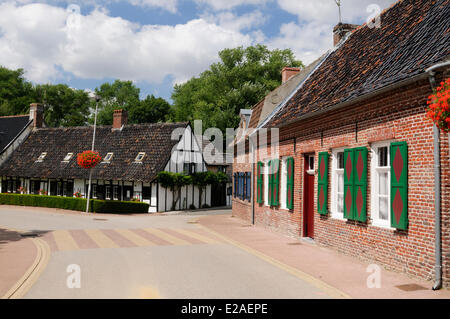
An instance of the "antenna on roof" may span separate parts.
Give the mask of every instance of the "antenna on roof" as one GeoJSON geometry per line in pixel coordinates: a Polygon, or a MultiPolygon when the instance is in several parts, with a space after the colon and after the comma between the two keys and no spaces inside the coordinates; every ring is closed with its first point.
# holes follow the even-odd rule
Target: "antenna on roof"
{"type": "Polygon", "coordinates": [[[343,23],[342,22],[341,9],[341,0],[335,0],[336,5],[338,6],[339,14],[339,24],[343,23]]]}

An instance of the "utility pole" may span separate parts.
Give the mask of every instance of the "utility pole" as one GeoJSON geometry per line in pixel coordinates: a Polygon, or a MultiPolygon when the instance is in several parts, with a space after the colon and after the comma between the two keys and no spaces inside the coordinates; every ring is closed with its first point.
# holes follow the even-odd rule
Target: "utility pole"
{"type": "MultiPolygon", "coordinates": [[[[93,134],[92,145],[91,150],[94,151],[95,143],[96,130],[96,126],[98,107],[98,103],[100,99],[100,97],[94,94],[91,97],[91,99],[95,101],[96,105],[94,119],[94,129],[93,134]]],[[[89,171],[89,178],[88,189],[87,198],[86,213],[89,213],[89,206],[91,189],[92,173],[92,168],[90,168],[89,171]]]]}

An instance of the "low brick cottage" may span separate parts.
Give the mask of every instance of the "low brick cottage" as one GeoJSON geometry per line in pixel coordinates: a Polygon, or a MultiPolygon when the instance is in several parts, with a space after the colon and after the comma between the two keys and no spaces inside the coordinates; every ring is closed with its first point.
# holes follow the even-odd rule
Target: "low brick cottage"
{"type": "MultiPolygon", "coordinates": [[[[450,13],[450,0],[417,1],[406,0],[398,2],[381,14],[381,29],[363,25],[348,33],[339,33],[334,47],[295,89],[290,98],[279,104],[266,118],[249,121],[259,123],[256,129],[279,128],[279,156],[271,155],[271,148],[258,145],[257,150],[267,152],[265,157],[256,152],[256,163],[239,163],[237,155],[233,167],[235,177],[251,172],[253,196],[240,197],[241,184],[234,182],[233,215],[295,237],[309,237],[319,244],[333,247],[341,252],[375,262],[388,268],[426,279],[438,278],[441,271],[444,286],[450,285],[450,182],[449,139],[447,134],[436,129],[426,115],[427,99],[436,84],[449,77],[450,30],[448,24],[450,13]],[[436,230],[441,237],[439,251],[435,247],[436,230]],[[440,214],[440,225],[435,223],[435,213],[440,214]],[[436,255],[441,257],[441,266],[437,262],[436,255]]],[[[251,117],[258,113],[259,105],[255,105],[251,117]]],[[[247,152],[247,159],[254,155],[247,152]]],[[[334,32],[341,30],[339,24],[334,32]]]]}

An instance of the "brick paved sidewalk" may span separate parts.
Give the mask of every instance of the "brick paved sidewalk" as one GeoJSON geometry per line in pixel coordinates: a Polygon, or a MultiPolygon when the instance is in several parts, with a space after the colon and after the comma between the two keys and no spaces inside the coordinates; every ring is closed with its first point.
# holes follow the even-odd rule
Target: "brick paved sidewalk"
{"type": "Polygon", "coordinates": [[[33,264],[37,256],[38,251],[36,246],[30,238],[22,237],[19,232],[6,229],[0,227],[0,298],[3,298],[8,291],[21,279],[33,264]]]}
{"type": "Polygon", "coordinates": [[[258,226],[251,226],[247,222],[229,215],[201,216],[197,221],[203,226],[233,241],[251,248],[289,266],[293,267],[322,281],[336,288],[354,298],[417,298],[421,299],[428,298],[450,298],[450,290],[431,291],[432,282],[413,279],[402,274],[386,270],[381,267],[381,288],[367,288],[367,277],[372,274],[367,271],[369,263],[339,253],[331,249],[314,244],[304,240],[296,240],[258,226]]]}

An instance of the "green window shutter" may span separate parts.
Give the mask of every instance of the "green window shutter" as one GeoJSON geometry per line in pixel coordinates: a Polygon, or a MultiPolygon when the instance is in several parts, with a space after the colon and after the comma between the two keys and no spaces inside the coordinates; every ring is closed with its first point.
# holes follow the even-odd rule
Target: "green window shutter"
{"type": "Polygon", "coordinates": [[[262,194],[263,190],[263,177],[262,173],[263,165],[261,162],[258,162],[257,165],[257,203],[261,204],[263,202],[263,198],[262,194]]]}
{"type": "Polygon", "coordinates": [[[367,157],[368,151],[366,147],[360,147],[354,149],[354,182],[353,205],[353,218],[358,221],[366,222],[367,218],[367,174],[368,170],[367,163],[367,157]]]}
{"type": "Polygon", "coordinates": [[[286,196],[287,196],[286,200],[286,204],[288,209],[293,209],[293,203],[294,195],[293,197],[294,185],[294,160],[291,156],[286,160],[287,168],[287,188],[286,196]]]}
{"type": "Polygon", "coordinates": [[[273,170],[272,160],[271,159],[268,163],[268,202],[269,206],[271,206],[273,201],[273,191],[272,193],[273,187],[273,174],[272,170],[273,170]]]}
{"type": "Polygon", "coordinates": [[[391,226],[398,229],[406,230],[408,227],[408,157],[407,142],[393,142],[390,146],[391,183],[390,195],[391,221],[391,226]]]}
{"type": "Polygon", "coordinates": [[[354,149],[345,149],[344,152],[344,218],[353,219],[353,205],[354,199],[353,201],[354,195],[353,197],[354,191],[354,161],[355,153],[354,149]]]}
{"type": "Polygon", "coordinates": [[[272,193],[273,195],[273,200],[272,205],[274,206],[278,206],[279,204],[279,189],[280,169],[280,161],[279,159],[275,159],[272,163],[273,167],[273,185],[272,183],[273,189],[272,193]]]}
{"type": "Polygon", "coordinates": [[[318,198],[317,205],[319,214],[326,215],[328,212],[327,206],[328,192],[328,162],[329,156],[328,152],[320,152],[318,158],[319,162],[318,167],[318,198]]]}

